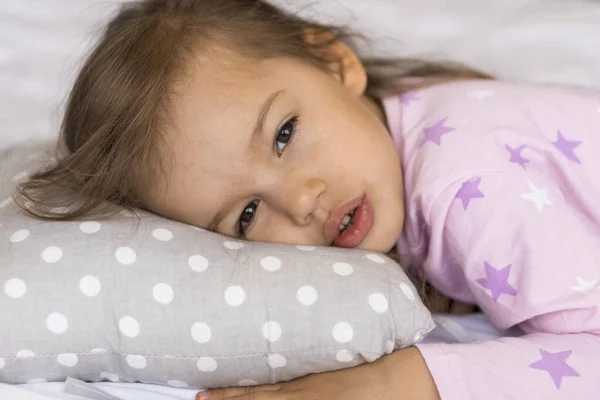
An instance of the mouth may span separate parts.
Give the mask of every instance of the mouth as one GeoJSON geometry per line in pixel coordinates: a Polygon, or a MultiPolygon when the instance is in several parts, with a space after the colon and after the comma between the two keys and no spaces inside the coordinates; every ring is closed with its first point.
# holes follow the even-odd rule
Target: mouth
{"type": "Polygon", "coordinates": [[[360,245],[372,228],[374,219],[373,207],[364,195],[345,204],[333,211],[331,216],[326,225],[326,233],[329,243],[337,247],[354,248],[360,245]]]}

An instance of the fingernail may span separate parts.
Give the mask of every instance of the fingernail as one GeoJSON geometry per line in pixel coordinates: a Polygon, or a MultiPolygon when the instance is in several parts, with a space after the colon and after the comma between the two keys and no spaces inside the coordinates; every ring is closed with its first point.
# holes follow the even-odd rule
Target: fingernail
{"type": "Polygon", "coordinates": [[[207,392],[199,392],[196,396],[196,400],[208,400],[210,398],[210,394],[207,392]]]}

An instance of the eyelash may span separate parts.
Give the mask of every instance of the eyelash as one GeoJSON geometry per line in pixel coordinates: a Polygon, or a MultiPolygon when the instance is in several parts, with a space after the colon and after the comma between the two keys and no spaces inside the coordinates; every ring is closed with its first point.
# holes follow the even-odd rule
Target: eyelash
{"type": "MultiPolygon", "coordinates": [[[[286,148],[291,144],[297,134],[300,115],[296,113],[276,130],[273,145],[278,157],[281,157],[286,148]],[[278,143],[278,139],[285,127],[290,124],[292,125],[291,129],[285,129],[290,130],[289,137],[280,150],[278,143]]],[[[237,233],[240,238],[245,238],[247,230],[248,230],[254,221],[260,200],[256,199],[246,205],[239,218],[237,225],[237,233]],[[245,212],[252,210],[252,215],[249,221],[245,222],[243,220],[245,212]],[[245,223],[247,224],[246,226],[242,225],[245,223]]]]}

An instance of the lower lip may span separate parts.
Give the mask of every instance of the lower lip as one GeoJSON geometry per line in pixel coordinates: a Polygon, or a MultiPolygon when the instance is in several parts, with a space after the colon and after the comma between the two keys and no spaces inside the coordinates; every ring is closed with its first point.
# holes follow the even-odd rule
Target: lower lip
{"type": "Polygon", "coordinates": [[[347,248],[354,248],[360,245],[372,228],[374,220],[374,214],[372,206],[366,198],[362,198],[364,199],[356,209],[352,224],[346,228],[342,234],[332,243],[336,246],[347,248]]]}

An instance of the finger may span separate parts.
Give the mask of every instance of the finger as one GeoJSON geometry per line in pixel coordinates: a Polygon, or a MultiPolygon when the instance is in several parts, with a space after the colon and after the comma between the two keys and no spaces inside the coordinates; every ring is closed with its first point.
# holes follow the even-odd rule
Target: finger
{"type": "Polygon", "coordinates": [[[201,392],[196,395],[196,400],[203,400],[207,399],[214,400],[219,400],[226,399],[262,392],[274,392],[280,390],[280,385],[264,385],[262,386],[240,387],[235,387],[223,389],[219,389],[213,390],[206,392],[201,392]],[[207,397],[203,396],[210,395],[207,397]]]}

